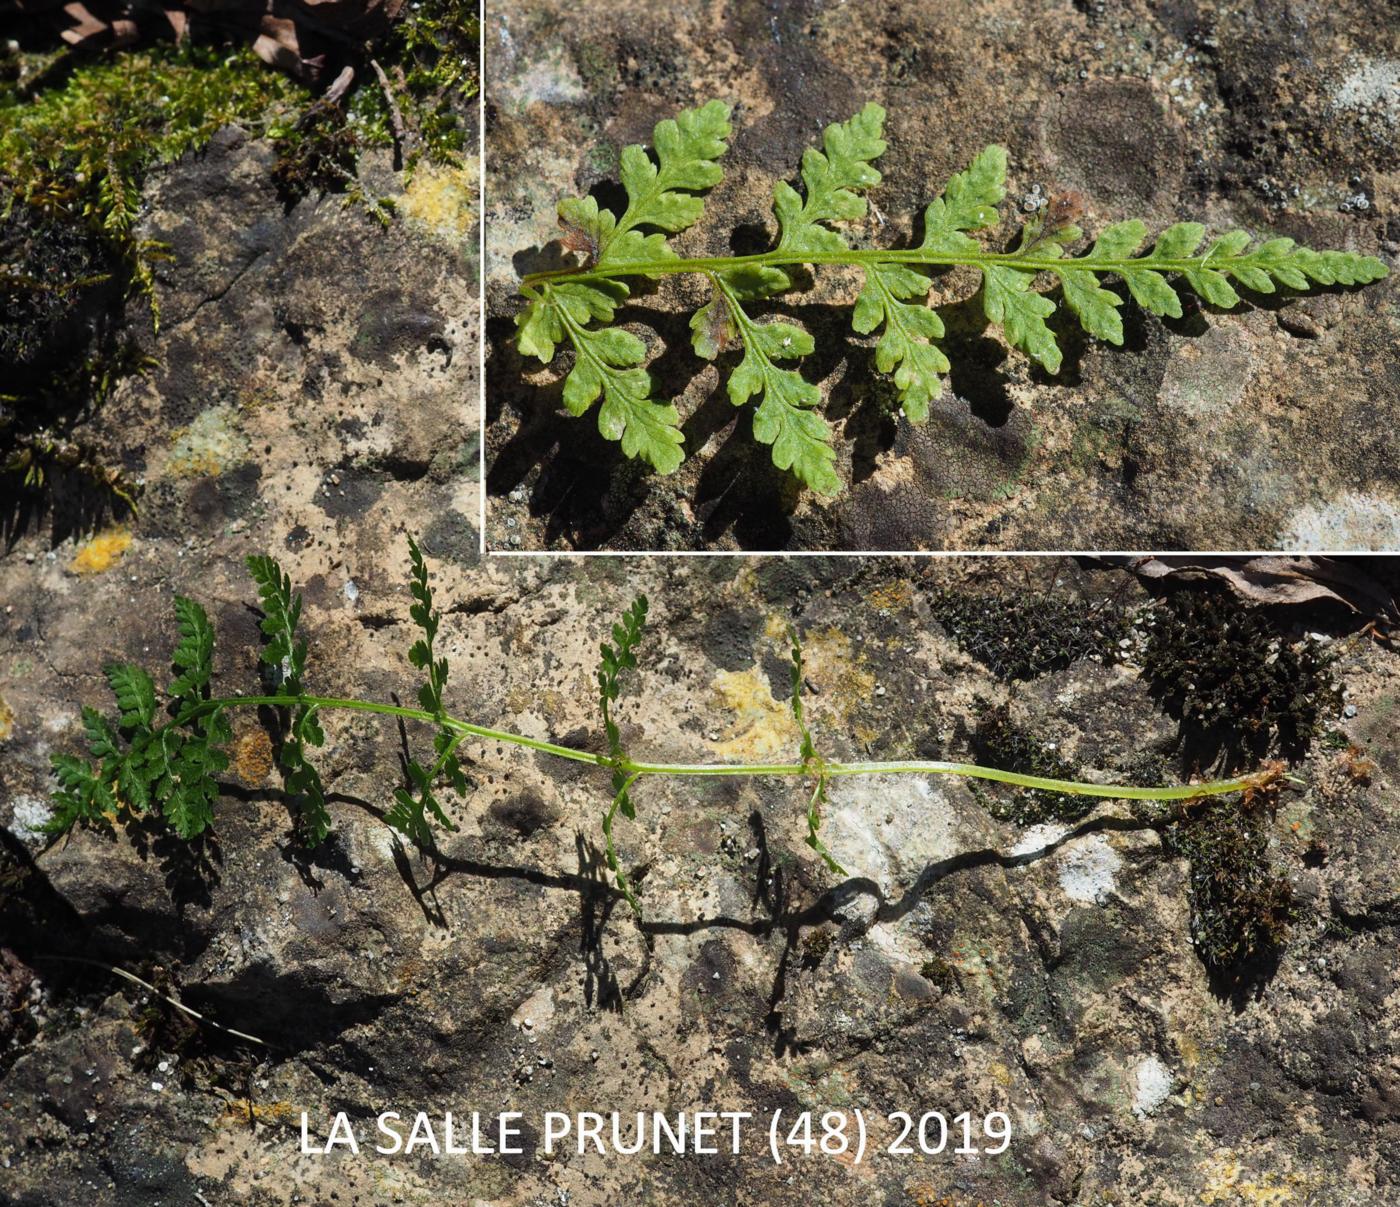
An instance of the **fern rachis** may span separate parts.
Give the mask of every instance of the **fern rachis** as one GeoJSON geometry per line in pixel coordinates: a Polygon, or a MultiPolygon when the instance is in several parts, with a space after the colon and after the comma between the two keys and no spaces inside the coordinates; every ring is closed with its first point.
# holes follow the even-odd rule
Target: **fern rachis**
{"type": "Polygon", "coordinates": [[[621,865],[613,832],[617,817],[636,818],[633,788],[646,777],[780,777],[804,779],[812,784],[806,810],[807,844],[839,875],[843,871],[819,835],[828,784],[835,778],[875,774],[960,776],[1083,796],[1192,804],[1229,793],[1263,790],[1283,777],[1279,764],[1233,779],[1161,788],[1060,780],[967,763],[929,760],[840,762],[820,755],[804,714],[802,648],[796,632],[791,630],[791,711],[801,739],[795,761],[767,763],[651,763],[634,759],[625,748],[616,714],[626,673],[634,671],[649,608],[643,596],[634,601],[601,649],[597,679],[605,752],[598,753],[479,724],[456,716],[447,708],[448,660],[435,645],[440,622],[422,550],[410,539],[412,620],[420,634],[407,652],[410,664],[424,675],[416,707],[311,693],[306,688],[308,642],[300,633],[302,602],[284,571],[270,557],[249,558],[248,565],[263,607],[261,662],[268,670],[268,688],[260,694],[215,696],[211,691],[216,635],[201,605],[182,596],[175,599],[178,640],[171,660],[177,672],[162,700],[152,677],[136,664],[110,664],[104,672],[117,702],[114,718],[86,706],[81,715],[92,762],[67,753],[54,756],[54,814],[47,829],[58,835],[78,825],[105,826],[126,816],[164,820],[181,838],[192,839],[212,828],[232,731],[227,715],[235,709],[274,708],[280,716],[281,758],[286,793],[298,809],[303,840],[314,846],[332,829],[331,800],[311,753],[327,741],[319,717],[338,711],[377,715],[428,726],[433,732],[432,758],[404,757],[404,784],[395,788],[382,819],[421,850],[432,851],[437,829],[456,830],[438,796],[445,788],[465,797],[470,784],[458,750],[469,739],[530,750],[609,771],[613,790],[602,824],[606,858],[626,899],[637,909],[637,897],[621,865]]]}
{"type": "Polygon", "coordinates": [[[801,165],[802,192],[779,181],[772,201],[779,234],[773,250],[744,256],[680,256],[667,239],[701,219],[704,192],[718,182],[730,131],[728,105],[714,101],[656,125],[655,164],[640,145],[623,149],[621,177],[630,201],[620,219],[591,197],[567,199],[558,205],[566,250],[585,257],[581,264],[528,275],[520,283],[525,305],[516,318],[518,351],[548,364],[566,343],[575,355],[562,389],[565,407],[579,417],[600,400],[598,430],[661,473],[672,473],[685,458],[679,415],[672,403],[657,399],[642,339],[612,324],[635,279],[698,273],[710,284],[711,298],[691,319],[692,347],[703,360],[726,359],[728,395],[736,407],[757,399],[753,434],[771,447],[774,462],[823,495],[841,490],[828,424],[817,412],[821,394],[790,364],[813,351],[812,336],[790,322],[754,320],[746,304],[779,298],[794,287],[790,269],[844,264],[862,269],[864,284],[853,310],[853,330],[878,337],[874,358],[879,371],[893,374],[902,412],[912,423],[924,422],[950,365],[939,345],[943,323],[928,303],[932,271],[963,266],[980,272],[980,307],[1011,344],[1054,375],[1063,356],[1048,319],[1058,310],[1057,296],[1089,335],[1113,344],[1123,343],[1122,296],[1104,285],[1116,280],[1137,305],[1158,316],[1181,317],[1181,286],[1219,309],[1241,304],[1236,285],[1256,293],[1372,283],[1389,271],[1378,258],[1350,252],[1310,250],[1282,237],[1260,242],[1238,229],[1209,240],[1200,223],[1179,222],[1160,232],[1144,254],[1149,228],[1136,218],[1106,226],[1086,251],[1067,254],[1083,237],[1074,200],[1051,203],[1025,223],[1011,251],[988,251],[972,234],[996,226],[1006,190],[1007,153],[990,145],[926,208],[919,245],[896,249],[852,249],[835,225],[864,218],[867,191],[879,184],[885,110],[874,104],[824,132],[822,150],[808,149],[801,165]]]}

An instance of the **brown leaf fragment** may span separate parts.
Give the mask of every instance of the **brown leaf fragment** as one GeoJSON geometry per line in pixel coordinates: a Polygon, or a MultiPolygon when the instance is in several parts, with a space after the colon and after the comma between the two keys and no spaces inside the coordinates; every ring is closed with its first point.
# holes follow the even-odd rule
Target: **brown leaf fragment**
{"type": "Polygon", "coordinates": [[[1328,602],[1338,604],[1360,617],[1390,624],[1400,621],[1400,605],[1393,585],[1372,573],[1365,559],[1277,555],[1246,557],[1220,555],[1146,556],[1128,560],[1128,568],[1143,579],[1184,582],[1218,581],[1226,585],[1242,599],[1255,604],[1296,606],[1328,602]]]}

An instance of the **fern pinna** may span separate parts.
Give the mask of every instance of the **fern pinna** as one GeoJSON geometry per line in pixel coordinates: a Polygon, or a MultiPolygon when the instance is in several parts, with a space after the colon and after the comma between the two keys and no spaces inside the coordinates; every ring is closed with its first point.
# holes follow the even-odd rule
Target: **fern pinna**
{"type": "Polygon", "coordinates": [[[680,418],[674,404],[657,398],[643,340],[612,322],[632,291],[628,280],[688,273],[707,279],[711,298],[691,317],[692,347],[705,360],[727,359],[727,392],[736,408],[756,399],[753,435],[772,448],[772,461],[820,494],[841,491],[829,424],[818,413],[819,391],[789,364],[813,351],[812,335],[789,321],[753,318],[749,307],[792,291],[795,267],[843,264],[861,267],[865,278],[851,318],[856,333],[876,336],[875,366],[893,376],[903,414],[914,424],[924,421],[951,365],[938,344],[945,326],[928,301],[932,271],[966,265],[981,272],[980,308],[1008,341],[1053,375],[1063,358],[1049,320],[1061,300],[1089,335],[1121,346],[1123,295],[1104,284],[1115,277],[1139,306],[1157,316],[1181,317],[1181,286],[1213,306],[1228,309],[1241,303],[1236,285],[1257,293],[1370,283],[1388,274],[1377,257],[1341,251],[1315,251],[1282,237],[1257,243],[1240,229],[1207,240],[1204,225],[1181,221],[1158,233],[1148,252],[1139,252],[1150,232],[1140,219],[1118,222],[1103,229],[1088,249],[1068,254],[1083,239],[1074,198],[1056,198],[1023,224],[1009,251],[987,250],[972,234],[997,226],[1006,189],[1007,152],[990,145],[926,209],[919,244],[899,249],[853,249],[836,225],[865,218],[868,192],[882,180],[874,163],[884,152],[884,109],[872,102],[849,120],[826,127],[821,150],[808,148],[801,163],[801,191],[780,180],[774,187],[773,207],[778,233],[773,250],[748,256],[682,257],[668,239],[701,219],[704,193],[723,178],[719,163],[731,132],[729,106],[716,100],[655,125],[652,156],[638,144],[623,148],[619,174],[629,202],[619,217],[587,196],[558,203],[563,246],[578,262],[523,277],[516,337],[519,352],[549,364],[566,343],[574,354],[563,388],[563,404],[576,417],[598,405],[599,432],[661,473],[672,473],[684,459],[680,418]]]}

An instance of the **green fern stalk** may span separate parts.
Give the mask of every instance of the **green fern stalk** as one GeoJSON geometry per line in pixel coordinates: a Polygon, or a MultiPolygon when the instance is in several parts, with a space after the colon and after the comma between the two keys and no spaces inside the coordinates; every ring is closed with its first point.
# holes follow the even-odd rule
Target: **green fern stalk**
{"type": "Polygon", "coordinates": [[[1376,256],[1308,249],[1285,237],[1254,244],[1250,234],[1236,229],[1206,242],[1204,225],[1182,221],[1163,230],[1144,254],[1148,227],[1136,218],[1106,227],[1087,251],[1066,253],[1083,238],[1073,201],[1053,201],[1023,225],[1013,251],[988,251],[971,234],[995,226],[1006,190],[1007,151],[990,145],[926,208],[920,244],[905,249],[853,249],[834,225],[866,217],[866,192],[879,184],[885,109],[870,103],[848,121],[827,126],[821,150],[808,148],[801,163],[803,194],[781,180],[774,188],[773,207],[779,234],[773,250],[748,256],[681,257],[666,238],[698,222],[704,208],[700,194],[719,182],[730,129],[728,105],[715,100],[655,126],[652,157],[635,144],[621,152],[621,180],[630,201],[620,218],[589,197],[564,199],[558,209],[565,249],[583,257],[578,264],[526,275],[519,286],[526,303],[516,318],[518,350],[549,364],[564,343],[575,353],[563,387],[563,405],[578,417],[600,400],[598,430],[662,474],[674,472],[685,458],[679,416],[673,404],[656,399],[644,341],[613,323],[618,307],[632,295],[628,280],[694,273],[708,280],[712,297],[690,320],[696,355],[714,361],[733,347],[742,353],[726,384],[735,407],[756,399],[754,437],[772,447],[773,462],[828,496],[841,491],[829,426],[816,411],[821,395],[796,369],[782,366],[813,351],[812,336],[788,321],[757,321],[745,307],[792,290],[791,268],[845,264],[863,269],[864,285],[853,309],[852,326],[859,335],[878,334],[876,368],[893,375],[904,416],[923,423],[951,365],[936,342],[945,334],[941,318],[927,303],[931,270],[968,266],[981,272],[980,307],[1011,343],[1052,375],[1061,369],[1062,352],[1047,320],[1057,311],[1057,298],[1036,288],[1044,273],[1088,335],[1121,346],[1123,297],[1102,283],[1115,276],[1138,305],[1157,316],[1181,317],[1181,285],[1211,305],[1229,310],[1242,302],[1236,286],[1260,294],[1338,285],[1361,285],[1386,277],[1388,269],[1376,256]]]}
{"type": "Polygon", "coordinates": [[[121,814],[161,816],[181,838],[193,839],[211,827],[232,734],[227,715],[234,709],[275,709],[280,719],[281,761],[287,792],[299,805],[305,839],[314,846],[332,829],[326,791],[309,749],[325,744],[319,715],[340,710],[424,723],[435,731],[432,761],[406,760],[407,785],[397,789],[383,820],[424,850],[432,848],[435,825],[456,830],[436,796],[441,781],[462,796],[469,784],[457,752],[467,739],[527,749],[611,771],[613,792],[602,824],[608,864],[629,904],[640,908],[613,841],[616,817],[636,818],[632,789],[644,777],[788,776],[816,781],[807,809],[809,844],[836,874],[845,874],[818,836],[827,784],[833,778],[863,775],[952,775],[1062,793],[1140,801],[1183,802],[1266,788],[1283,777],[1279,765],[1269,765],[1250,775],[1198,784],[1154,787],[1067,781],[954,761],[835,761],[820,756],[804,718],[802,650],[792,630],[792,711],[800,733],[799,761],[783,763],[658,763],[636,760],[627,753],[615,715],[624,671],[633,670],[648,610],[644,596],[635,600],[602,648],[598,680],[607,751],[599,753],[478,724],[449,713],[443,699],[449,664],[435,646],[441,614],[434,607],[426,564],[416,543],[410,541],[413,604],[409,612],[423,635],[408,652],[412,666],[427,673],[417,707],[311,693],[304,688],[307,644],[298,631],[302,604],[288,577],[271,558],[250,558],[248,564],[263,603],[263,659],[275,687],[260,694],[213,696],[210,690],[215,645],[213,628],[200,604],[180,596],[175,601],[179,638],[171,660],[177,672],[161,705],[151,676],[134,664],[113,664],[104,669],[118,708],[113,719],[88,706],[81,711],[92,762],[64,753],[52,758],[58,788],[48,832],[61,835],[79,824],[106,825],[121,814]]]}

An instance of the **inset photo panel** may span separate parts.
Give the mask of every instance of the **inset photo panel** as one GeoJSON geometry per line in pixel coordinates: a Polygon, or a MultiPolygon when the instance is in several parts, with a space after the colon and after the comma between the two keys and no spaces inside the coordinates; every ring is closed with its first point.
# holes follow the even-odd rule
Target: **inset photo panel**
{"type": "Polygon", "coordinates": [[[1363,4],[1332,5],[1303,31],[1276,5],[1242,16],[1199,5],[1175,15],[1092,4],[619,3],[613,0],[487,3],[487,544],[491,550],[719,550],[1380,549],[1399,545],[1395,226],[1395,17],[1363,4]]]}

